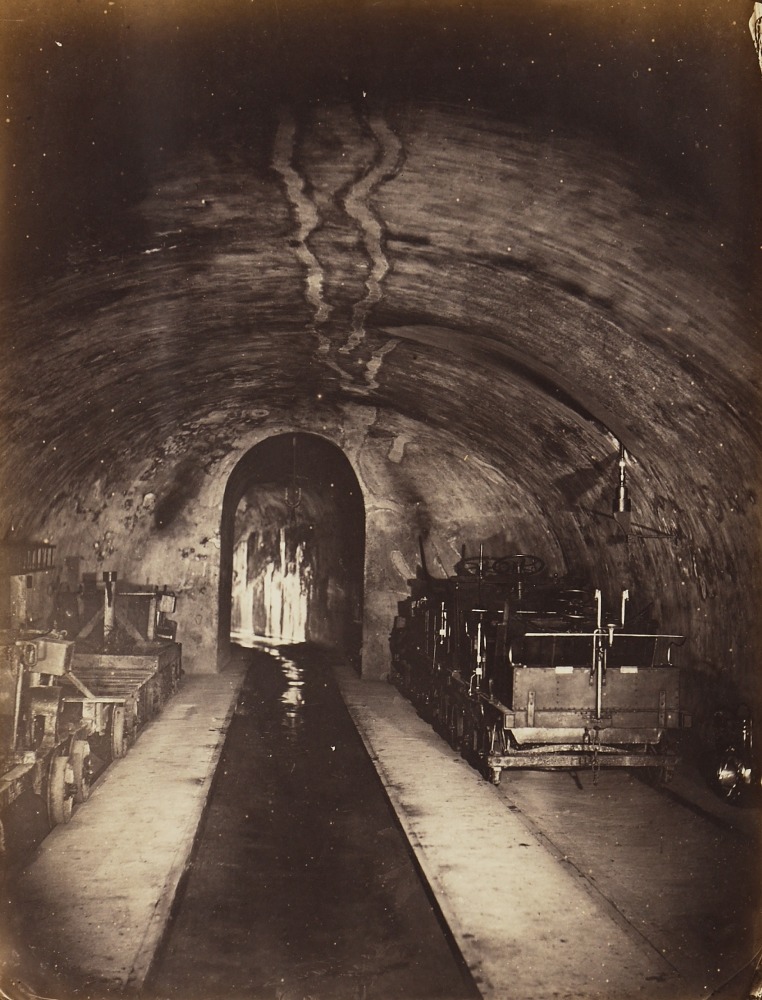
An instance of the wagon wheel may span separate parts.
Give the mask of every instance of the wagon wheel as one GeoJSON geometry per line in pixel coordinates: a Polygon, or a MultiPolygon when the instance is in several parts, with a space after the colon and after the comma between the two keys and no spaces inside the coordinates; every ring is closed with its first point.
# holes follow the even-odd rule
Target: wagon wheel
{"type": "Polygon", "coordinates": [[[446,738],[448,733],[448,704],[446,695],[444,691],[440,690],[437,697],[435,718],[433,725],[435,730],[441,735],[446,738]]]}
{"type": "Polygon", "coordinates": [[[595,598],[590,592],[578,589],[568,589],[558,595],[558,603],[565,614],[570,618],[584,618],[595,614],[596,606],[595,598]]]}
{"type": "Polygon", "coordinates": [[[435,700],[430,689],[425,689],[422,694],[419,706],[419,711],[422,718],[428,723],[433,725],[436,718],[436,707],[435,700]]]}
{"type": "Polygon", "coordinates": [[[469,751],[471,756],[478,758],[481,756],[484,742],[484,721],[480,714],[478,717],[472,717],[469,751]]]}
{"type": "Polygon", "coordinates": [[[514,554],[496,559],[493,565],[494,572],[500,575],[519,575],[524,576],[539,574],[545,567],[545,562],[539,556],[528,554],[514,554]]]}
{"type": "Polygon", "coordinates": [[[477,705],[468,712],[467,723],[467,738],[464,742],[464,748],[468,757],[474,759],[480,759],[486,751],[486,745],[488,741],[487,726],[484,714],[484,710],[481,705],[477,705]]]}
{"type": "Polygon", "coordinates": [[[732,751],[728,751],[717,761],[712,777],[718,794],[728,802],[735,803],[741,799],[744,787],[743,779],[744,769],[744,762],[732,751]]]}
{"type": "Polygon", "coordinates": [[[109,727],[109,751],[111,759],[114,760],[124,756],[127,748],[125,734],[125,709],[123,705],[113,705],[109,727]]]}
{"type": "Polygon", "coordinates": [[[471,711],[463,709],[461,717],[461,731],[458,748],[463,758],[470,761],[473,756],[475,748],[475,727],[471,711]]]}
{"type": "Polygon", "coordinates": [[[75,740],[72,744],[70,752],[70,759],[73,775],[75,788],[74,799],[75,803],[83,803],[89,798],[92,773],[91,771],[92,763],[90,755],[90,746],[86,740],[75,740]]]}
{"type": "Polygon", "coordinates": [[[49,822],[51,827],[68,822],[71,817],[74,802],[75,784],[69,757],[56,755],[51,758],[48,776],[47,789],[47,809],[49,822]]]}
{"type": "Polygon", "coordinates": [[[453,710],[452,743],[454,749],[461,751],[465,742],[465,735],[466,727],[465,712],[462,707],[456,706],[453,710]]]}
{"type": "Polygon", "coordinates": [[[459,576],[468,576],[485,577],[494,574],[494,561],[488,557],[477,557],[464,558],[457,564],[456,571],[459,576]]]}

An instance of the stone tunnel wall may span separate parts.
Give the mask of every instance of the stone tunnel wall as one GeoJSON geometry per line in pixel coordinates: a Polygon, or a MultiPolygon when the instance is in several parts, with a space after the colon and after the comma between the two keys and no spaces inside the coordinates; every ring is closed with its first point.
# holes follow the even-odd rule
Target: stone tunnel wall
{"type": "MultiPolygon", "coordinates": [[[[385,677],[389,665],[388,636],[396,609],[420,563],[419,538],[425,539],[430,570],[436,575],[450,574],[464,544],[471,554],[482,544],[497,546],[501,552],[530,551],[540,554],[554,573],[567,568],[559,544],[532,498],[517,495],[517,488],[484,457],[443,433],[438,440],[427,433],[423,449],[416,427],[408,421],[381,418],[373,407],[349,406],[339,421],[328,415],[322,423],[324,435],[346,450],[363,490],[366,513],[366,552],[364,578],[363,676],[385,677]]],[[[199,427],[185,439],[182,451],[176,442],[166,442],[160,457],[142,467],[134,479],[97,481],[75,498],[67,498],[38,529],[57,546],[56,561],[62,567],[69,556],[81,556],[81,573],[116,572],[119,580],[167,587],[178,595],[178,638],[183,642],[185,666],[190,671],[214,671],[218,664],[217,637],[222,499],[229,474],[243,455],[263,438],[289,430],[314,428],[314,413],[287,424],[270,424],[230,442],[232,449],[223,459],[196,469],[189,460],[189,452],[207,456],[211,437],[219,441],[220,428],[199,427]]]]}
{"type": "MultiPolygon", "coordinates": [[[[209,424],[197,426],[183,442],[165,442],[162,455],[142,465],[132,479],[95,482],[59,505],[39,528],[58,546],[57,561],[63,567],[66,556],[81,555],[83,571],[117,570],[120,579],[167,586],[178,594],[177,618],[186,668],[192,672],[218,669],[217,634],[222,500],[228,476],[240,457],[264,437],[289,430],[321,428],[324,435],[346,451],[362,487],[366,512],[366,535],[362,671],[365,678],[384,678],[389,666],[388,637],[395,610],[419,564],[419,539],[423,539],[429,571],[438,576],[450,574],[464,545],[468,554],[478,554],[480,543],[490,552],[530,551],[541,556],[552,574],[578,570],[613,600],[620,587],[630,587],[634,608],[650,607],[666,628],[689,634],[684,664],[705,679],[714,693],[735,687],[748,696],[756,695],[756,634],[753,612],[756,575],[755,546],[738,547],[738,538],[754,538],[757,509],[750,496],[703,499],[695,506],[665,500],[652,470],[640,463],[632,472],[634,506],[643,522],[670,535],[633,535],[625,544],[611,520],[584,512],[553,509],[548,497],[540,499],[520,487],[511,472],[452,433],[421,431],[412,421],[353,404],[340,413],[302,413],[281,422],[265,421],[256,431],[236,437],[232,429],[209,424]],[[188,454],[198,455],[199,468],[191,467],[188,454]],[[224,434],[229,451],[222,456],[221,438],[224,434]],[[219,457],[210,462],[215,441],[219,457]]],[[[611,492],[607,481],[601,494],[601,513],[611,492]]]]}
{"type": "Polygon", "coordinates": [[[347,105],[280,123],[260,162],[243,150],[188,152],[161,167],[138,207],[141,234],[111,255],[75,247],[64,274],[4,309],[3,476],[7,485],[0,527],[57,543],[59,558],[81,554],[83,571],[116,570],[122,580],[166,584],[179,594],[177,617],[189,670],[210,670],[216,665],[222,500],[228,478],[241,455],[266,436],[298,429],[325,435],[347,454],[363,490],[366,513],[363,668],[368,677],[384,676],[391,619],[418,560],[418,537],[424,536],[432,572],[450,572],[463,544],[475,554],[480,543],[538,553],[554,573],[577,569],[611,594],[628,585],[638,605],[653,604],[664,625],[689,633],[688,667],[724,692],[758,694],[760,651],[758,332],[754,303],[743,288],[755,266],[741,260],[728,237],[677,197],[655,194],[650,179],[633,173],[618,158],[582,140],[505,125],[476,108],[414,107],[364,118],[347,105]],[[640,532],[624,544],[608,519],[618,438],[631,452],[630,484],[640,532]]]}

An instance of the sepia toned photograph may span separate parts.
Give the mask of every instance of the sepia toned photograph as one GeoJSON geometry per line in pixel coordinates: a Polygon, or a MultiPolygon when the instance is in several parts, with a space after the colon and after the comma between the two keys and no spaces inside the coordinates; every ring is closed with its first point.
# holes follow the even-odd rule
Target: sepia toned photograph
{"type": "Polygon", "coordinates": [[[762,1],[728,0],[3,0],[0,9],[0,878],[0,1000],[762,1000],[762,1]]]}

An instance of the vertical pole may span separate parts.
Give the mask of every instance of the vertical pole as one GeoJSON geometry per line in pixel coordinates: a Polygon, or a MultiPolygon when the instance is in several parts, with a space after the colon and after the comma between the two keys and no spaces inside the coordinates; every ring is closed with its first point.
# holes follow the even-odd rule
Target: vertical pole
{"type": "Polygon", "coordinates": [[[621,624],[623,627],[625,623],[626,611],[626,605],[628,601],[629,597],[629,592],[626,588],[622,591],[621,614],[621,624]]]}
{"type": "Polygon", "coordinates": [[[12,653],[13,661],[17,672],[16,679],[13,723],[12,734],[12,750],[17,749],[17,745],[18,727],[20,715],[22,696],[24,669],[23,659],[17,646],[13,646],[12,653]]]}
{"type": "Polygon", "coordinates": [[[602,628],[602,591],[598,588],[595,592],[595,597],[597,604],[597,625],[594,636],[594,658],[595,680],[595,718],[600,720],[602,712],[602,688],[604,648],[603,644],[604,632],[602,628]]]}
{"type": "Polygon", "coordinates": [[[115,610],[116,587],[117,573],[114,571],[108,571],[103,573],[103,580],[105,584],[104,597],[104,643],[108,642],[112,637],[115,630],[116,619],[115,610]]]}
{"type": "Polygon", "coordinates": [[[149,607],[147,627],[147,640],[152,643],[155,640],[158,611],[159,596],[158,592],[154,592],[149,601],[149,607]]]}

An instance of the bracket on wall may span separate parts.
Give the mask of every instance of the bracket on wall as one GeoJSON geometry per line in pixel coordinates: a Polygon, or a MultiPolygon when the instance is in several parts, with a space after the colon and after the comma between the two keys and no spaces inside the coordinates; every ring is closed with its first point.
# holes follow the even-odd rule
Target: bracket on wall
{"type": "Polygon", "coordinates": [[[612,509],[610,513],[594,509],[580,508],[595,516],[614,520],[618,530],[615,540],[628,542],[631,537],[635,537],[647,539],[656,538],[674,538],[673,534],[664,530],[632,521],[632,504],[627,483],[627,453],[624,445],[619,443],[618,476],[612,503],[612,509]]]}

